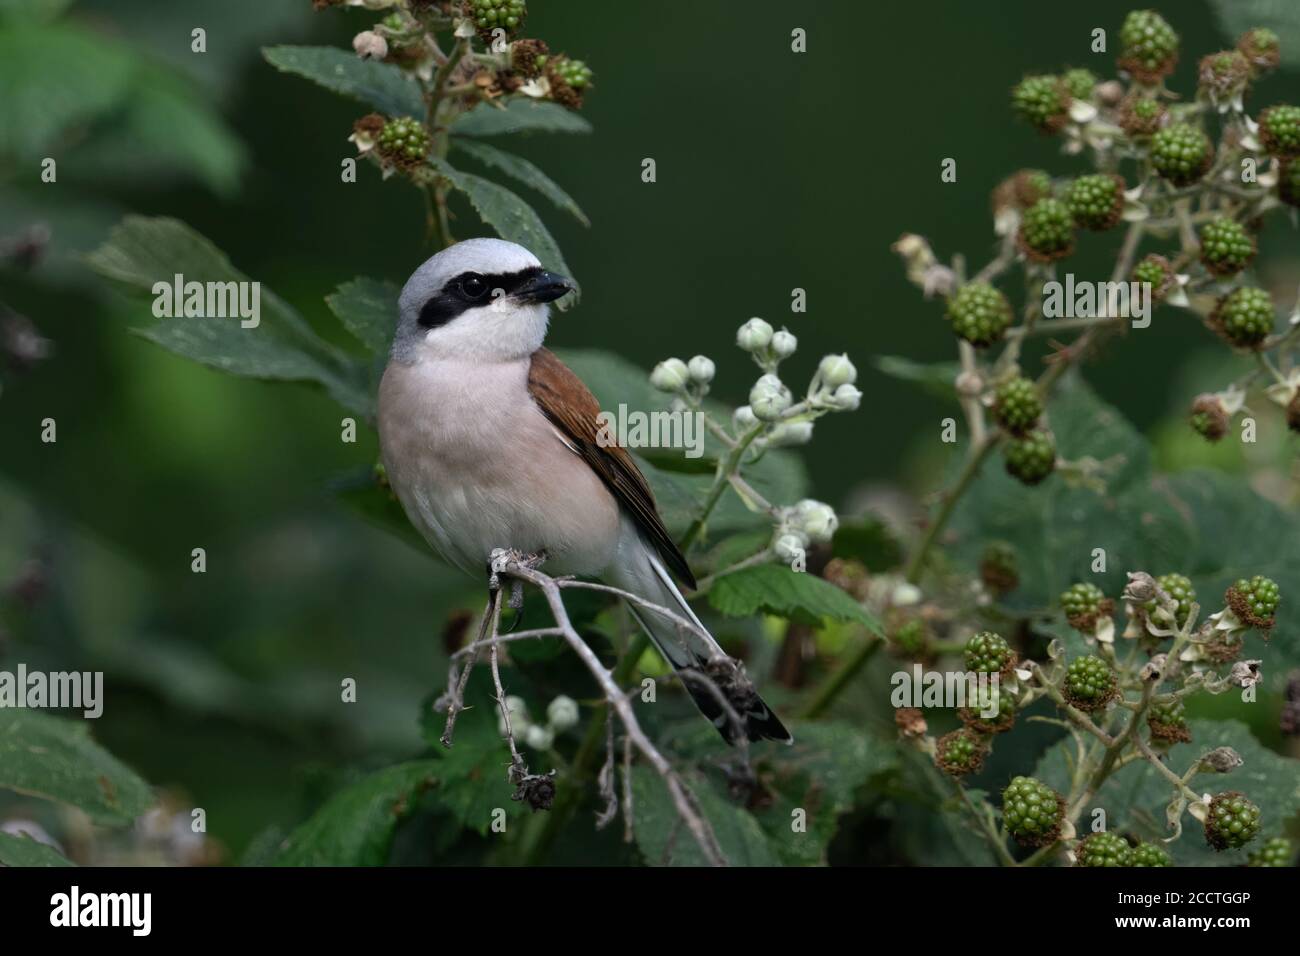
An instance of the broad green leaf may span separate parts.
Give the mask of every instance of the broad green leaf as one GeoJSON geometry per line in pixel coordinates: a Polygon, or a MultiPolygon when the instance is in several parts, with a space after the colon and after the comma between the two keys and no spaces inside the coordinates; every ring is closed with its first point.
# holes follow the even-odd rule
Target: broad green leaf
{"type": "MultiPolygon", "coordinates": [[[[633,769],[633,826],[635,839],[647,863],[652,866],[705,866],[708,861],[692,833],[682,820],[663,780],[653,769],[635,765],[633,769]]],[[[704,778],[688,774],[685,781],[697,799],[701,815],[710,823],[727,862],[733,866],[772,866],[779,862],[768,844],[762,829],[752,815],[727,801],[704,778]]]]}
{"type": "Polygon", "coordinates": [[[396,327],[400,288],[391,282],[364,277],[359,277],[341,285],[335,292],[326,297],[326,301],[332,311],[349,331],[371,352],[379,356],[386,355],[396,327]]]}
{"type": "Polygon", "coordinates": [[[69,867],[75,865],[54,848],[35,840],[25,834],[15,835],[0,831],[0,866],[11,867],[69,867]]]}
{"type": "Polygon", "coordinates": [[[38,711],[0,708],[0,787],[69,804],[82,810],[96,823],[107,825],[125,825],[146,811],[155,801],[149,787],[140,777],[92,740],[87,725],[79,720],[54,717],[38,711]]]}
{"type": "Polygon", "coordinates": [[[1300,7],[1292,0],[1211,0],[1210,5],[1216,14],[1223,32],[1227,38],[1235,42],[1239,35],[1255,27],[1269,28],[1276,32],[1280,39],[1281,63],[1289,69],[1300,67],[1300,7]]]}
{"type": "Polygon", "coordinates": [[[709,602],[719,612],[730,617],[749,617],[759,613],[773,614],[815,626],[827,620],[858,623],[876,633],[881,633],[880,626],[872,614],[841,589],[813,574],[796,572],[782,564],[767,564],[741,570],[717,579],[708,593],[709,602]]]}
{"type": "MultiPolygon", "coordinates": [[[[430,162],[456,190],[464,194],[484,222],[496,230],[501,237],[529,249],[541,262],[544,267],[573,279],[573,274],[565,262],[558,246],[538,215],[522,198],[504,187],[478,176],[457,170],[444,161],[435,159],[430,162]]],[[[572,297],[566,296],[558,302],[562,308],[577,300],[581,290],[576,290],[572,297]]]]}
{"type": "Polygon", "coordinates": [[[508,176],[536,190],[561,209],[569,213],[586,227],[591,224],[573,198],[536,165],[525,159],[499,149],[489,144],[467,139],[456,138],[451,141],[455,147],[485,165],[499,170],[508,176]]]}
{"type": "Polygon", "coordinates": [[[283,45],[263,48],[263,55],[267,61],[281,71],[299,75],[333,91],[367,103],[385,115],[423,117],[426,109],[417,83],[399,68],[390,64],[362,59],[349,51],[333,47],[295,46],[283,45]]]}
{"type": "MultiPolygon", "coordinates": [[[[300,315],[268,289],[260,288],[260,315],[257,327],[243,328],[238,318],[173,317],[141,330],[139,334],[172,352],[232,374],[263,379],[314,381],[324,386],[340,405],[367,418],[372,415],[373,403],[367,367],[320,339],[300,315]]],[[[105,243],[88,257],[89,264],[101,274],[142,292],[152,293],[156,283],[173,284],[176,274],[188,282],[249,282],[248,277],[234,268],[226,256],[205,238],[177,219],[128,216],[113,230],[105,243]]]]}
{"type": "Polygon", "coordinates": [[[954,383],[960,367],[956,362],[922,363],[903,357],[886,355],[875,358],[875,365],[881,372],[891,377],[917,385],[929,394],[947,401],[952,401],[954,383]]]}
{"type": "Polygon", "coordinates": [[[409,814],[424,791],[438,785],[439,761],[418,760],[389,767],[368,776],[331,797],[312,817],[293,831],[272,861],[276,866],[376,866],[385,864],[398,823],[409,814]]]}
{"type": "Polygon", "coordinates": [[[449,129],[454,135],[473,136],[486,136],[533,132],[590,133],[592,125],[581,116],[552,102],[535,100],[524,97],[511,97],[503,106],[492,103],[483,103],[453,121],[449,129]]]}

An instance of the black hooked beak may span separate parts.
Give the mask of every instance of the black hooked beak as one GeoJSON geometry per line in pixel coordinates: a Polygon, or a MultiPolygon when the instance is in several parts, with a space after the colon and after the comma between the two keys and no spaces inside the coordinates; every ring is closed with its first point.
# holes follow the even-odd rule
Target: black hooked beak
{"type": "Polygon", "coordinates": [[[565,277],[545,271],[541,271],[527,280],[514,293],[515,297],[525,301],[541,303],[551,302],[573,290],[574,286],[571,280],[565,277]]]}

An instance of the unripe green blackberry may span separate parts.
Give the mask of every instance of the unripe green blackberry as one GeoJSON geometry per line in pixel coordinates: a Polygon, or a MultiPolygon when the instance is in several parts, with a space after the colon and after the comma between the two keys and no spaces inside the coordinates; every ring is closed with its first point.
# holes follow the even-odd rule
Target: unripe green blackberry
{"type": "Polygon", "coordinates": [[[494,29],[501,28],[511,35],[519,31],[524,24],[527,12],[525,0],[465,0],[465,14],[471,17],[477,30],[482,34],[490,34],[494,29]]]}
{"type": "Polygon", "coordinates": [[[1167,113],[1165,106],[1158,100],[1141,96],[1135,93],[1125,99],[1120,109],[1119,124],[1126,134],[1134,138],[1150,137],[1162,126],[1167,113]]]}
{"type": "Polygon", "coordinates": [[[891,648],[898,656],[906,659],[923,661],[932,657],[931,636],[924,620],[919,617],[909,617],[897,625],[889,635],[891,648]]]}
{"type": "Polygon", "coordinates": [[[583,61],[572,59],[564,55],[551,57],[539,57],[539,63],[544,69],[549,83],[552,99],[570,109],[578,109],[582,106],[584,94],[590,85],[593,78],[593,72],[583,61]]]}
{"type": "Polygon", "coordinates": [[[983,740],[969,730],[962,728],[951,732],[939,738],[936,744],[935,764],[944,772],[955,778],[978,772],[981,768],[987,752],[987,748],[983,740]]]}
{"type": "Polygon", "coordinates": [[[1300,207],[1300,159],[1287,159],[1282,161],[1278,185],[1278,197],[1285,203],[1294,207],[1300,207]]]}
{"type": "Polygon", "coordinates": [[[1056,452],[1054,441],[1050,434],[1041,430],[1032,430],[1021,436],[1010,436],[1004,443],[1003,455],[1005,468],[1008,473],[1024,484],[1034,486],[1047,478],[1055,468],[1056,452]]]}
{"type": "Polygon", "coordinates": [[[977,347],[986,347],[1000,340],[1013,319],[1011,304],[1001,292],[987,283],[975,282],[962,286],[948,301],[947,316],[956,335],[977,347]]]}
{"type": "Polygon", "coordinates": [[[380,131],[377,140],[377,149],[384,160],[404,168],[412,168],[423,163],[428,153],[431,142],[428,132],[419,121],[407,116],[388,120],[380,131]]]}
{"type": "MultiPolygon", "coordinates": [[[[1181,628],[1186,622],[1191,609],[1191,605],[1196,602],[1197,595],[1190,579],[1180,573],[1168,573],[1157,578],[1157,583],[1177,604],[1175,619],[1177,626],[1181,628]]],[[[1154,614],[1158,608],[1157,602],[1153,600],[1143,606],[1148,615],[1154,614]]]]}
{"type": "Polygon", "coordinates": [[[1221,276],[1235,275],[1248,265],[1256,254],[1256,244],[1254,239],[1239,222],[1225,217],[1219,217],[1203,225],[1200,232],[1200,260],[1207,270],[1221,276]]]}
{"type": "Polygon", "coordinates": [[[1065,808],[1063,798],[1052,788],[1032,777],[1016,776],[1002,792],[1002,817],[1007,830],[1022,846],[1042,846],[1055,842],[1059,836],[1065,808]]]}
{"type": "Polygon", "coordinates": [[[1081,68],[1067,70],[1063,75],[1062,80],[1069,95],[1075,99],[1086,101],[1091,99],[1098,81],[1096,76],[1089,70],[1081,68]]]}
{"type": "Polygon", "coordinates": [[[1163,301],[1172,289],[1176,281],[1174,271],[1170,262],[1165,257],[1155,254],[1149,254],[1136,265],[1132,274],[1132,281],[1149,284],[1153,303],[1163,301]]]}
{"type": "Polygon", "coordinates": [[[1143,842],[1133,849],[1131,866],[1151,868],[1160,867],[1171,867],[1173,864],[1170,856],[1163,848],[1156,844],[1143,842]]]}
{"type": "Polygon", "coordinates": [[[1129,13],[1120,30],[1121,50],[1118,65],[1142,83],[1155,83],[1172,72],[1177,62],[1179,37],[1168,23],[1157,12],[1150,10],[1137,10],[1129,13]]]}
{"type": "Polygon", "coordinates": [[[1229,417],[1221,400],[1217,395],[1206,393],[1198,396],[1193,402],[1189,421],[1193,429],[1208,441],[1217,442],[1225,436],[1228,429],[1229,417]]]}
{"type": "Polygon", "coordinates": [[[1252,75],[1252,69],[1246,57],[1238,51],[1234,49],[1210,54],[1202,58],[1199,64],[1198,76],[1201,92],[1216,102],[1227,101],[1244,90],[1252,75]]]}
{"type": "Polygon", "coordinates": [[[1273,30],[1265,28],[1256,28],[1246,32],[1238,39],[1237,48],[1247,59],[1256,73],[1261,73],[1276,68],[1280,62],[1280,41],[1278,36],[1273,30]]]}
{"type": "Polygon", "coordinates": [[[1206,839],[1210,846],[1219,851],[1240,848],[1253,839],[1259,833],[1261,812],[1259,808],[1242,793],[1235,791],[1218,793],[1211,800],[1205,826],[1206,839]]]}
{"type": "Polygon", "coordinates": [[[1100,658],[1095,656],[1087,656],[1074,659],[1068,666],[1062,690],[1065,699],[1080,710],[1091,712],[1103,709],[1118,694],[1118,679],[1112,668],[1100,658]]]}
{"type": "Polygon", "coordinates": [[[1014,434],[1022,434],[1033,426],[1042,415],[1043,407],[1036,385],[1032,380],[1018,375],[1002,383],[995,391],[993,409],[994,415],[999,424],[1014,434]]]}
{"type": "Polygon", "coordinates": [[[974,634],[968,641],[964,650],[964,662],[967,670],[978,673],[1010,673],[1018,661],[1017,655],[1004,638],[993,632],[985,631],[974,634]]]}
{"type": "Polygon", "coordinates": [[[1120,176],[1111,174],[1094,174],[1082,176],[1072,181],[1067,190],[1065,201],[1076,224],[1089,230],[1100,231],[1112,228],[1121,220],[1124,207],[1125,182],[1120,176]]]}
{"type": "Polygon", "coordinates": [[[1083,867],[1129,867],[1133,865],[1133,850],[1124,838],[1106,831],[1091,833],[1075,846],[1076,865],[1083,867]]]}
{"type": "Polygon", "coordinates": [[[1019,585],[1018,558],[1013,546],[1006,542],[992,542],[986,548],[980,561],[980,575],[983,582],[988,589],[996,594],[1004,594],[1014,590],[1019,585]]]}
{"type": "Polygon", "coordinates": [[[979,706],[958,708],[958,716],[966,726],[976,733],[990,735],[1004,732],[1013,728],[1016,717],[1016,703],[1013,694],[1000,688],[993,695],[997,705],[997,714],[986,718],[981,712],[984,708],[979,706]]]}
{"type": "Polygon", "coordinates": [[[1002,181],[993,191],[991,205],[995,215],[1001,210],[1009,207],[1023,210],[1030,207],[1040,200],[1052,194],[1052,183],[1050,175],[1042,170],[1022,169],[1002,181]]]}
{"type": "Polygon", "coordinates": [[[1221,300],[1209,319],[1213,328],[1231,344],[1244,348],[1254,348],[1266,339],[1273,329],[1274,319],[1273,306],[1270,294],[1263,289],[1248,286],[1239,288],[1221,300]]]}
{"type": "Polygon", "coordinates": [[[1065,203],[1053,198],[1044,198],[1024,212],[1017,236],[1018,245],[1027,257],[1040,262],[1048,262],[1063,258],[1071,254],[1074,248],[1074,227],[1070,209],[1065,203]]]}
{"type": "Polygon", "coordinates": [[[1290,867],[1295,855],[1295,848],[1291,840],[1285,837],[1276,837],[1265,842],[1261,847],[1250,854],[1248,858],[1248,865],[1252,867],[1290,867]]]}
{"type": "Polygon", "coordinates": [[[1300,155],[1300,107],[1292,105],[1277,105],[1268,108],[1260,114],[1259,123],[1260,140],[1269,154],[1281,157],[1294,157],[1300,155]]]}
{"type": "Polygon", "coordinates": [[[1186,718],[1183,703],[1176,699],[1166,703],[1154,702],[1147,713],[1147,721],[1152,739],[1169,743],[1190,742],[1191,734],[1186,718]]]}
{"type": "Polygon", "coordinates": [[[1033,75],[1024,77],[1012,90],[1012,104],[1015,112],[1042,132],[1053,133],[1061,129],[1069,120],[1068,112],[1071,95],[1064,82],[1058,77],[1049,75],[1033,75]]]}
{"type": "Polygon", "coordinates": [[[1177,187],[1187,186],[1200,180],[1210,168],[1214,158],[1214,147],[1209,138],[1200,130],[1185,123],[1178,123],[1159,130],[1152,137],[1150,150],[1152,163],[1158,173],[1177,187]]]}
{"type": "Polygon", "coordinates": [[[1260,575],[1256,575],[1249,579],[1240,579],[1226,590],[1225,601],[1239,620],[1251,626],[1264,631],[1271,629],[1275,622],[1275,614],[1280,602],[1280,591],[1275,581],[1260,575]]]}
{"type": "Polygon", "coordinates": [[[1060,603],[1070,625],[1083,633],[1091,633],[1094,629],[1098,619],[1110,615],[1114,608],[1114,602],[1106,596],[1098,586],[1089,582],[1080,582],[1070,586],[1060,595],[1060,603]]]}

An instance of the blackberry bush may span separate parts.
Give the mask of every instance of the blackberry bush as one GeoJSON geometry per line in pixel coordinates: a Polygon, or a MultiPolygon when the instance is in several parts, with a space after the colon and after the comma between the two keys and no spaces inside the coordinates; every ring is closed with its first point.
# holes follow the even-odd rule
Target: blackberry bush
{"type": "Polygon", "coordinates": [[[1016,664],[1017,656],[1008,643],[1003,637],[993,632],[985,631],[976,634],[969,639],[965,646],[964,655],[966,669],[973,672],[994,673],[1009,673],[1016,664]]]}
{"type": "Polygon", "coordinates": [[[1065,699],[1076,707],[1086,712],[1092,712],[1104,709],[1118,694],[1118,677],[1108,663],[1097,657],[1089,656],[1074,659],[1069,665],[1062,688],[1065,699]]]}
{"type": "Polygon", "coordinates": [[[1135,79],[1144,83],[1155,83],[1172,72],[1177,62],[1179,53],[1179,38],[1171,26],[1157,12],[1150,10],[1139,10],[1129,14],[1121,27],[1120,36],[1122,46],[1118,63],[1120,68],[1132,74],[1135,79]]]}
{"type": "Polygon", "coordinates": [[[1060,602],[1068,620],[1072,627],[1083,632],[1092,632],[1099,618],[1107,616],[1113,611],[1114,602],[1105,595],[1098,586],[1088,582],[1080,582],[1069,587],[1060,597],[1060,602]]]}
{"type": "Polygon", "coordinates": [[[1059,837],[1064,816],[1064,799],[1052,788],[1032,777],[1018,776],[1012,779],[1002,794],[1002,816],[1007,830],[1016,841],[1025,846],[1043,846],[1053,843],[1059,837]]]}
{"type": "Polygon", "coordinates": [[[1144,842],[1133,849],[1130,866],[1151,868],[1160,867],[1169,867],[1173,865],[1170,854],[1157,844],[1144,842]]]}
{"type": "Polygon", "coordinates": [[[947,316],[956,335],[977,347],[986,347],[998,341],[1012,322],[1012,309],[1005,296],[992,286],[984,283],[971,283],[962,287],[949,301],[947,316]]]}
{"type": "Polygon", "coordinates": [[[1067,190],[1066,201],[1075,222],[1080,227],[1096,231],[1109,230],[1120,222],[1123,213],[1125,184],[1121,177],[1109,174],[1096,174],[1080,177],[1072,182],[1067,190]]]}
{"type": "Polygon", "coordinates": [[[981,737],[966,729],[959,729],[939,738],[936,747],[936,763],[943,772],[955,777],[959,777],[978,772],[982,767],[987,749],[981,737]]]}
{"type": "Polygon", "coordinates": [[[1044,410],[1035,385],[1031,380],[1019,376],[1007,380],[995,390],[993,410],[998,423],[1012,433],[1020,435],[1031,429],[1038,421],[1044,410]]]}
{"type": "Polygon", "coordinates": [[[1259,121],[1260,139],[1270,154],[1281,157],[1294,157],[1300,154],[1300,107],[1289,105],[1279,105],[1268,108],[1261,113],[1259,121]]]}
{"type": "Polygon", "coordinates": [[[1283,837],[1278,837],[1269,840],[1248,856],[1248,865],[1254,867],[1291,867],[1295,856],[1295,846],[1289,838],[1283,837]]]}
{"type": "Polygon", "coordinates": [[[1199,181],[1211,167],[1214,156],[1214,147],[1209,138],[1200,130],[1185,123],[1177,123],[1156,131],[1150,143],[1151,161],[1156,171],[1176,187],[1184,187],[1199,181]]]}
{"type": "Polygon", "coordinates": [[[1017,114],[1041,131],[1048,133],[1058,131],[1068,120],[1068,112],[1071,93],[1066,83],[1056,76],[1037,75],[1025,77],[1012,91],[1013,106],[1017,114]]]}
{"type": "Polygon", "coordinates": [[[1004,450],[1005,471],[1027,486],[1038,484],[1048,477],[1055,468],[1056,458],[1055,444],[1049,433],[1036,429],[1019,436],[1013,436],[1006,441],[1004,450]]]}
{"type": "Polygon", "coordinates": [[[1276,582],[1259,574],[1248,579],[1240,579],[1226,591],[1225,600],[1236,616],[1242,621],[1252,627],[1266,631],[1273,627],[1275,614],[1280,602],[1280,592],[1276,582]]]}
{"type": "Polygon", "coordinates": [[[1070,256],[1074,248],[1074,236],[1073,219],[1070,208],[1064,203],[1051,197],[1041,200],[1025,211],[1018,236],[1020,247],[1027,257],[1043,263],[1070,256]]]}
{"type": "Polygon", "coordinates": [[[1241,848],[1255,838],[1259,831],[1261,816],[1260,809],[1242,793],[1235,791],[1228,791],[1217,794],[1212,798],[1204,825],[1207,843],[1218,851],[1241,848]]]}
{"type": "Polygon", "coordinates": [[[1128,867],[1134,865],[1134,854],[1132,848],[1124,838],[1105,831],[1090,834],[1076,845],[1075,851],[1078,867],[1128,867]]]}
{"type": "Polygon", "coordinates": [[[1201,252],[1201,261],[1209,271],[1221,276],[1234,275],[1249,265],[1256,253],[1255,240],[1246,231],[1242,225],[1228,218],[1218,218],[1205,225],[1200,232],[1201,252]]]}
{"type": "Polygon", "coordinates": [[[1147,718],[1147,722],[1152,740],[1166,743],[1191,742],[1191,732],[1185,716],[1184,706],[1180,700],[1172,700],[1166,703],[1156,702],[1151,705],[1147,718]]]}

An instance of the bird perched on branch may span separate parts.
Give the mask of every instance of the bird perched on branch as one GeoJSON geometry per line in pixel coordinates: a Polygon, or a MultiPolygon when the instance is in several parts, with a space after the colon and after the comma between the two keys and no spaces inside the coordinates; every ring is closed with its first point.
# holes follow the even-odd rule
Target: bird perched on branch
{"type": "Polygon", "coordinates": [[[429,259],[414,272],[401,292],[396,334],[379,391],[378,425],[386,473],[410,521],[442,556],[468,573],[483,573],[494,550],[503,548],[545,556],[548,573],[594,576],[698,624],[700,633],[685,630],[663,615],[640,606],[630,609],[661,653],[679,673],[697,706],[730,743],[738,731],[716,696],[720,690],[743,722],[748,739],[791,740],[788,731],[702,626],[673,578],[695,588],[693,573],[659,517],[651,489],[627,450],[600,438],[599,403],[578,376],[542,345],[548,326],[549,304],[574,289],[570,280],[543,270],[538,259],[524,247],[495,238],[461,241],[429,259]]]}

